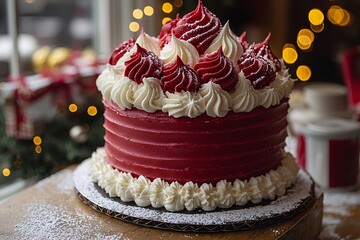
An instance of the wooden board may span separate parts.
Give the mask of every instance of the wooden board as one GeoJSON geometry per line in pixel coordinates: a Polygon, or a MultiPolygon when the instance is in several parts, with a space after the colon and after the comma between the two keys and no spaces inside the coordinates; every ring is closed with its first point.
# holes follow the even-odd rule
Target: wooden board
{"type": "Polygon", "coordinates": [[[118,220],[93,210],[90,206],[86,205],[77,198],[72,180],[74,167],[64,170],[40,182],[35,185],[0,202],[0,239],[125,239],[145,239],[149,240],[156,239],[170,239],[174,240],[187,239],[222,239],[220,240],[230,239],[316,239],[321,230],[321,224],[323,204],[323,194],[318,189],[313,203],[308,209],[294,217],[281,223],[276,224],[267,227],[249,231],[240,231],[220,233],[200,233],[178,232],[149,228],[136,225],[118,220]]]}

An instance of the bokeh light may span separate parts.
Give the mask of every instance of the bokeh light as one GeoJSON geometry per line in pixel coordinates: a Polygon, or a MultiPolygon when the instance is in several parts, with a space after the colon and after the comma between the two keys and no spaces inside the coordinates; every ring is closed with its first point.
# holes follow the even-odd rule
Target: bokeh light
{"type": "Polygon", "coordinates": [[[129,29],[131,32],[135,32],[139,31],[140,27],[139,23],[135,22],[131,22],[129,25],[129,29]]]}
{"type": "Polygon", "coordinates": [[[165,13],[171,13],[173,10],[173,5],[171,3],[167,2],[163,3],[162,7],[162,11],[165,13]]]}
{"type": "Polygon", "coordinates": [[[310,11],[308,15],[308,18],[311,24],[315,25],[319,25],[323,23],[324,19],[324,15],[321,10],[315,8],[311,10],[310,11]]]}
{"type": "Polygon", "coordinates": [[[167,22],[173,20],[171,18],[167,17],[166,17],[162,19],[162,25],[166,24],[167,22]]]}
{"type": "Polygon", "coordinates": [[[316,25],[310,24],[310,27],[313,32],[318,33],[322,32],[324,28],[324,23],[323,23],[319,25],[316,25]]]}
{"type": "Polygon", "coordinates": [[[314,40],[314,34],[311,30],[307,29],[301,29],[298,34],[297,37],[297,44],[299,48],[303,50],[309,50],[314,40]]]}
{"type": "Polygon", "coordinates": [[[152,16],[154,14],[154,10],[153,7],[149,6],[145,6],[144,9],[144,14],[147,16],[152,16]]]}
{"type": "Polygon", "coordinates": [[[76,104],[70,104],[68,109],[69,109],[70,112],[75,112],[79,109],[78,108],[76,104]]]}
{"type": "Polygon", "coordinates": [[[42,151],[42,147],[39,145],[38,144],[35,148],[35,152],[38,154],[40,154],[42,151]]]}
{"type": "Polygon", "coordinates": [[[138,9],[134,9],[133,12],[133,17],[137,19],[141,19],[143,17],[143,13],[142,10],[138,9]]]}
{"type": "Polygon", "coordinates": [[[42,141],[41,137],[37,136],[36,135],[33,139],[33,143],[36,145],[40,145],[42,142],[42,141]]]}
{"type": "Polygon", "coordinates": [[[93,116],[95,116],[97,113],[97,108],[94,106],[89,106],[87,110],[88,115],[93,116]]]}
{"type": "Polygon", "coordinates": [[[7,177],[10,176],[11,172],[9,168],[4,168],[2,172],[3,176],[7,177]]]}
{"type": "Polygon", "coordinates": [[[173,2],[175,7],[180,8],[183,4],[183,0],[174,0],[174,2],[173,2]]]}
{"type": "Polygon", "coordinates": [[[286,44],[283,48],[282,55],[282,57],[286,63],[291,64],[295,63],[298,57],[298,54],[296,50],[294,45],[290,44],[286,44]]]}
{"type": "Polygon", "coordinates": [[[300,65],[300,67],[299,65],[296,71],[297,78],[302,81],[308,81],[310,79],[312,72],[311,74],[311,70],[308,66],[304,65],[300,65]]]}
{"type": "Polygon", "coordinates": [[[337,5],[332,5],[334,6],[331,6],[327,13],[327,17],[330,22],[335,25],[342,26],[347,26],[351,23],[352,19],[351,14],[346,10],[337,5]]]}

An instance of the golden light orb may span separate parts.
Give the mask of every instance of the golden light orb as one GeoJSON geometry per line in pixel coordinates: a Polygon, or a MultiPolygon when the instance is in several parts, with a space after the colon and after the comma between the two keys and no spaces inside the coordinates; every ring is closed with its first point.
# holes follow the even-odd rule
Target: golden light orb
{"type": "Polygon", "coordinates": [[[308,18],[311,24],[315,25],[319,25],[323,23],[324,19],[324,15],[321,10],[315,8],[311,10],[310,11],[308,15],[308,18]]]}
{"type": "Polygon", "coordinates": [[[167,22],[173,20],[171,18],[167,17],[166,17],[162,19],[162,25],[166,24],[167,22]]]}
{"type": "Polygon", "coordinates": [[[135,22],[131,22],[129,25],[129,29],[131,32],[135,32],[139,31],[140,27],[139,23],[135,22]]]}
{"type": "Polygon", "coordinates": [[[38,144],[35,148],[35,152],[38,154],[40,154],[42,151],[42,147],[39,145],[38,144]]]}
{"type": "Polygon", "coordinates": [[[308,81],[310,79],[312,72],[311,74],[311,70],[308,66],[304,65],[300,65],[300,67],[299,65],[296,71],[296,74],[299,80],[304,81],[308,81]]]}
{"type": "Polygon", "coordinates": [[[291,64],[295,63],[298,57],[298,54],[296,50],[294,45],[290,44],[286,44],[283,48],[282,55],[282,57],[286,63],[291,64]]]}
{"type": "Polygon", "coordinates": [[[40,145],[42,142],[42,140],[40,136],[35,136],[33,139],[33,143],[36,145],[40,145]]]}
{"type": "Polygon", "coordinates": [[[144,14],[147,16],[152,16],[154,14],[154,10],[153,7],[149,6],[145,6],[144,9],[144,14]]]}
{"type": "Polygon", "coordinates": [[[165,13],[171,13],[173,10],[173,5],[171,3],[167,2],[163,3],[162,7],[162,11],[165,13]]]}
{"type": "Polygon", "coordinates": [[[70,104],[68,108],[70,112],[74,112],[73,113],[77,111],[78,109],[77,105],[75,104],[70,104]]]}
{"type": "Polygon", "coordinates": [[[132,14],[135,19],[141,19],[143,16],[143,11],[140,9],[134,9],[132,14]]]}
{"type": "Polygon", "coordinates": [[[3,176],[7,177],[10,176],[11,172],[12,171],[8,168],[4,168],[2,172],[3,176]]]}
{"type": "Polygon", "coordinates": [[[97,108],[94,106],[89,106],[87,110],[88,115],[93,116],[95,116],[97,113],[97,108]]]}

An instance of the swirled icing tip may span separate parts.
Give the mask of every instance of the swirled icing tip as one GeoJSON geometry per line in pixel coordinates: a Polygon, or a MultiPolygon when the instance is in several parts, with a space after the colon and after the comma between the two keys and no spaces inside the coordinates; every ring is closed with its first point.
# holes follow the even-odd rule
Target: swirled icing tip
{"type": "Polygon", "coordinates": [[[220,33],[222,26],[220,20],[211,12],[203,5],[201,0],[199,0],[196,9],[193,11],[188,13],[184,16],[177,22],[176,26],[173,30],[173,34],[180,39],[185,40],[192,44],[196,48],[200,55],[203,54],[210,45],[214,38],[220,33]]]}
{"type": "Polygon", "coordinates": [[[281,70],[281,64],[278,58],[272,52],[269,44],[270,42],[271,33],[269,33],[263,42],[255,44],[253,48],[256,55],[262,56],[272,64],[272,66],[276,72],[281,70]]]}
{"type": "Polygon", "coordinates": [[[128,41],[125,41],[118,46],[112,53],[109,59],[108,63],[112,65],[116,65],[116,64],[121,57],[124,56],[125,53],[130,51],[131,49],[135,44],[135,40],[132,36],[128,41]]]}
{"type": "Polygon", "coordinates": [[[166,44],[170,42],[171,37],[173,34],[173,29],[177,24],[177,23],[180,19],[179,14],[177,14],[175,19],[167,21],[162,27],[158,36],[158,40],[159,39],[161,44],[160,47],[163,48],[166,44]]]}
{"type": "Polygon", "coordinates": [[[181,58],[177,56],[176,60],[170,64],[164,67],[164,74],[160,81],[163,91],[172,93],[177,92],[185,91],[186,92],[195,92],[199,90],[200,84],[200,80],[198,75],[195,70],[184,64],[181,58]]]}
{"type": "Polygon", "coordinates": [[[242,47],[243,47],[244,51],[245,51],[249,48],[249,44],[246,40],[246,34],[247,34],[245,30],[241,35],[237,38],[242,47]]]}
{"type": "Polygon", "coordinates": [[[237,73],[234,66],[228,57],[224,56],[221,46],[217,51],[206,55],[201,58],[198,64],[195,65],[194,70],[199,74],[201,83],[213,82],[219,85],[224,90],[231,93],[234,89],[238,80],[237,73]]]}
{"type": "Polygon", "coordinates": [[[129,60],[125,62],[125,67],[124,76],[135,81],[135,82],[139,84],[143,82],[142,79],[146,77],[153,77],[158,79],[162,76],[163,65],[159,57],[152,52],[147,50],[136,43],[136,52],[131,55],[129,60]]]}

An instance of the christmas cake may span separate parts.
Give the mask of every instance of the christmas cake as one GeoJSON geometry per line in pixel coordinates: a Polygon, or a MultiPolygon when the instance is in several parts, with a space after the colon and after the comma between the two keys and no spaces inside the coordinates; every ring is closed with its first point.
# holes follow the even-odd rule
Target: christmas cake
{"type": "Polygon", "coordinates": [[[165,208],[167,211],[196,210],[212,211],[218,208],[230,208],[234,206],[242,206],[250,202],[257,204],[266,199],[272,200],[285,194],[287,189],[293,185],[297,177],[298,167],[292,155],[284,151],[287,124],[288,98],[293,86],[293,82],[284,63],[273,54],[269,46],[270,34],[263,42],[250,44],[246,40],[246,34],[237,37],[231,30],[228,22],[224,24],[199,1],[196,9],[182,17],[178,16],[164,25],[158,37],[151,37],[142,30],[137,39],[132,38],[124,42],[114,50],[109,60],[108,66],[97,79],[97,86],[102,95],[105,108],[104,117],[105,145],[94,153],[90,161],[89,172],[93,181],[103,188],[110,197],[117,197],[123,202],[132,202],[141,207],[165,208]]]}

